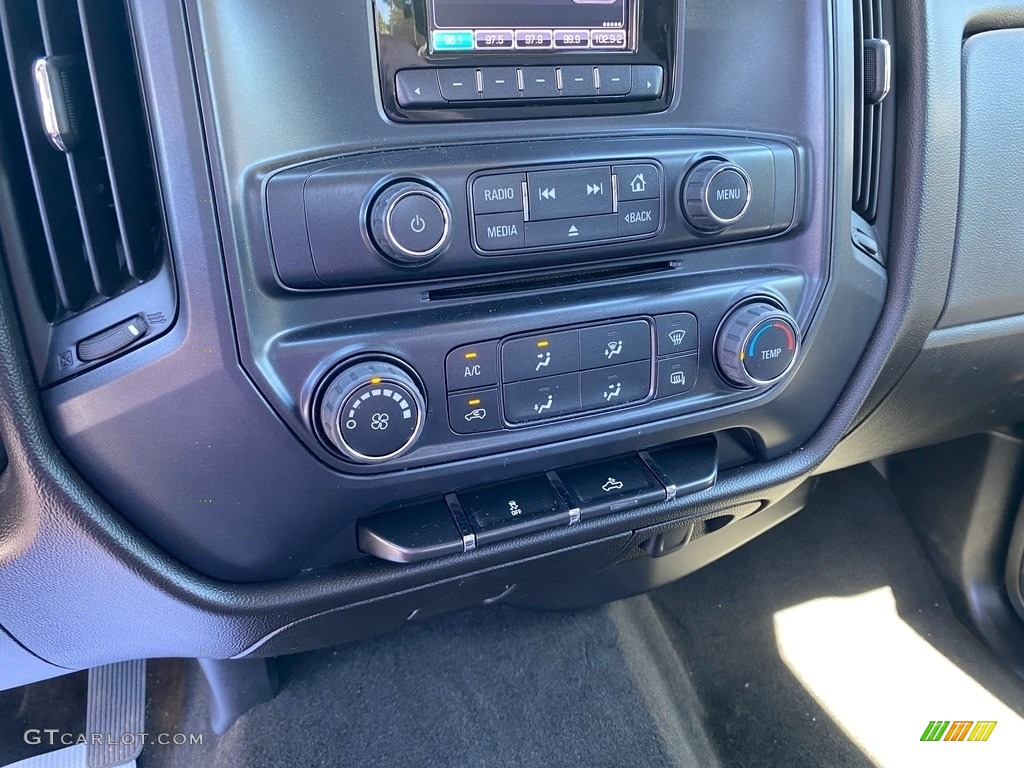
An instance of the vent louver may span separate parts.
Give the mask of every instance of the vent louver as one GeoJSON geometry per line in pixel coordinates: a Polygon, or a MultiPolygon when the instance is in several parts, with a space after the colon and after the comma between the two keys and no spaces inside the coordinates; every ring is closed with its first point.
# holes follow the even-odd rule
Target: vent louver
{"type": "Polygon", "coordinates": [[[876,218],[883,126],[883,101],[888,93],[891,69],[889,45],[884,38],[882,0],[854,0],[854,57],[855,61],[853,189],[852,208],[866,220],[872,221],[876,218]]]}
{"type": "Polygon", "coordinates": [[[4,141],[16,141],[18,132],[26,150],[23,161],[27,187],[18,193],[34,194],[36,206],[19,203],[19,223],[27,248],[31,277],[43,317],[56,323],[106,301],[151,278],[163,261],[162,224],[144,114],[125,6],[121,0],[0,0],[0,13],[6,67],[15,114],[4,121],[4,141]]]}

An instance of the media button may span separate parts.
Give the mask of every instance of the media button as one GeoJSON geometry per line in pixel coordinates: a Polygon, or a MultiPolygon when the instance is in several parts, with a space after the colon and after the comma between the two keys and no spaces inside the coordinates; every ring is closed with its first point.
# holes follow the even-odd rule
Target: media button
{"type": "Polygon", "coordinates": [[[506,213],[492,214],[475,217],[475,229],[477,246],[483,251],[502,251],[523,248],[525,243],[523,215],[521,211],[506,213]]]}
{"type": "Polygon", "coordinates": [[[562,97],[578,98],[583,97],[593,97],[598,95],[596,68],[592,66],[567,66],[559,68],[560,78],[560,92],[562,97]]]}
{"type": "Polygon", "coordinates": [[[515,47],[518,49],[546,49],[552,47],[553,36],[551,30],[517,30],[515,33],[515,47]]]}
{"type": "Polygon", "coordinates": [[[585,328],[580,330],[581,368],[587,369],[651,359],[651,336],[650,325],[644,319],[585,328]]]}
{"type": "Polygon", "coordinates": [[[611,172],[608,166],[587,168],[571,168],[560,170],[527,173],[530,220],[561,219],[578,216],[587,216],[612,213],[613,207],[611,172]]]}
{"type": "Polygon", "coordinates": [[[580,375],[575,372],[531,381],[518,382],[504,385],[503,394],[505,417],[511,423],[526,423],[580,412],[580,375]]]}
{"type": "Polygon", "coordinates": [[[651,367],[649,361],[642,361],[622,365],[585,371],[581,375],[581,402],[584,410],[594,410],[608,408],[643,400],[649,395],[651,387],[651,367]]]}
{"type": "Polygon", "coordinates": [[[555,30],[553,39],[555,48],[568,49],[572,49],[587,48],[589,45],[590,35],[588,30],[555,30]]]}
{"type": "Polygon", "coordinates": [[[513,32],[510,30],[477,30],[475,33],[475,45],[477,50],[509,49],[513,48],[513,32]]]}
{"type": "Polygon", "coordinates": [[[532,66],[521,68],[523,83],[523,96],[527,98],[555,98],[559,96],[555,67],[532,66]]]}
{"type": "Polygon", "coordinates": [[[531,221],[526,224],[526,247],[539,247],[555,245],[572,245],[578,243],[614,239],[618,237],[618,217],[615,213],[606,215],[574,217],[574,218],[540,221],[531,221]]]}
{"type": "Polygon", "coordinates": [[[513,339],[505,343],[502,348],[502,378],[504,383],[539,378],[578,370],[580,361],[579,331],[571,330],[513,339]]]}
{"type": "Polygon", "coordinates": [[[523,187],[526,177],[524,173],[515,173],[479,177],[474,181],[472,191],[474,213],[478,214],[499,213],[523,210],[523,200],[522,195],[523,187]]]}

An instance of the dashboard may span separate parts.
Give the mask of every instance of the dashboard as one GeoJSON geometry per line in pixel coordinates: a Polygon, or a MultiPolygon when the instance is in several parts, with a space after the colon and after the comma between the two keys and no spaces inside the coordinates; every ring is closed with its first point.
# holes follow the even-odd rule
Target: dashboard
{"type": "MultiPolygon", "coordinates": [[[[925,62],[929,15],[945,16],[943,64],[959,77],[962,30],[1005,26],[967,3],[943,10],[935,3],[666,0],[321,0],[307,5],[254,0],[128,1],[108,40],[93,40],[87,19],[77,19],[91,72],[101,169],[62,162],[60,145],[87,140],[67,117],[61,67],[37,25],[25,33],[38,49],[8,40],[5,138],[14,136],[0,207],[12,302],[4,302],[3,343],[26,354],[5,355],[3,387],[39,392],[4,420],[2,434],[27,500],[0,570],[5,593],[40,580],[106,598],[103,607],[54,592],[50,610],[84,636],[59,648],[24,608],[8,606],[0,621],[9,636],[54,666],[76,668],[124,657],[269,655],[321,647],[484,603],[567,608],[643,592],[713,561],[799,510],[816,473],[975,429],[980,408],[950,408],[978,385],[965,378],[930,393],[928,372],[967,343],[998,393],[1011,381],[982,324],[1012,315],[1018,291],[977,314],[967,296],[982,290],[958,267],[947,329],[936,331],[952,266],[958,176],[932,156],[959,157],[959,122],[939,114],[931,93],[955,94],[925,62]],[[103,189],[104,226],[83,215],[84,246],[62,220],[83,189],[103,189]],[[163,631],[113,637],[158,615],[163,631]],[[27,130],[42,104],[45,131],[27,130]],[[927,207],[942,194],[945,214],[927,207]]],[[[1003,421],[1016,406],[1002,402],[984,419],[1003,421]]],[[[1015,326],[991,337],[1008,344],[1019,334],[1015,326]]]]}

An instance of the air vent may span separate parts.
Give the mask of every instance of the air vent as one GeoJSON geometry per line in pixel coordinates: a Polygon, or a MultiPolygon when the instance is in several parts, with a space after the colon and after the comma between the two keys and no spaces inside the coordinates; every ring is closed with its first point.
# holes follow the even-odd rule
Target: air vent
{"type": "Polygon", "coordinates": [[[28,251],[29,270],[41,311],[48,322],[57,322],[101,304],[151,278],[163,262],[162,225],[141,98],[124,0],[17,0],[0,0],[4,50],[16,113],[4,128],[4,139],[11,142],[19,132],[25,148],[26,176],[37,206],[19,205],[19,222],[28,251]],[[34,235],[41,235],[40,252],[32,248],[34,235]]]}
{"type": "Polygon", "coordinates": [[[891,60],[889,43],[884,39],[882,0],[854,0],[854,46],[855,62],[853,192],[852,209],[870,222],[874,222],[877,212],[879,178],[883,129],[883,102],[889,90],[891,75],[891,60]]]}

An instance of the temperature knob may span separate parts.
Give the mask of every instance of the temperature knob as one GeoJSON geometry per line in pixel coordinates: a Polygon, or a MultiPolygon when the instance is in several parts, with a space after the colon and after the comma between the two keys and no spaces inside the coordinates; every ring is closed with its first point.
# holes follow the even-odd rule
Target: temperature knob
{"type": "Polygon", "coordinates": [[[348,458],[365,463],[374,463],[394,458],[406,452],[414,445],[422,430],[425,404],[421,390],[413,378],[400,367],[386,362],[364,361],[345,366],[328,381],[321,397],[317,414],[321,428],[332,445],[348,458]]]}
{"type": "Polygon", "coordinates": [[[799,347],[799,330],[794,320],[789,314],[766,301],[756,301],[739,306],[726,317],[718,331],[716,342],[716,357],[720,371],[729,382],[740,387],[766,387],[782,379],[792,369],[799,347]]]}

